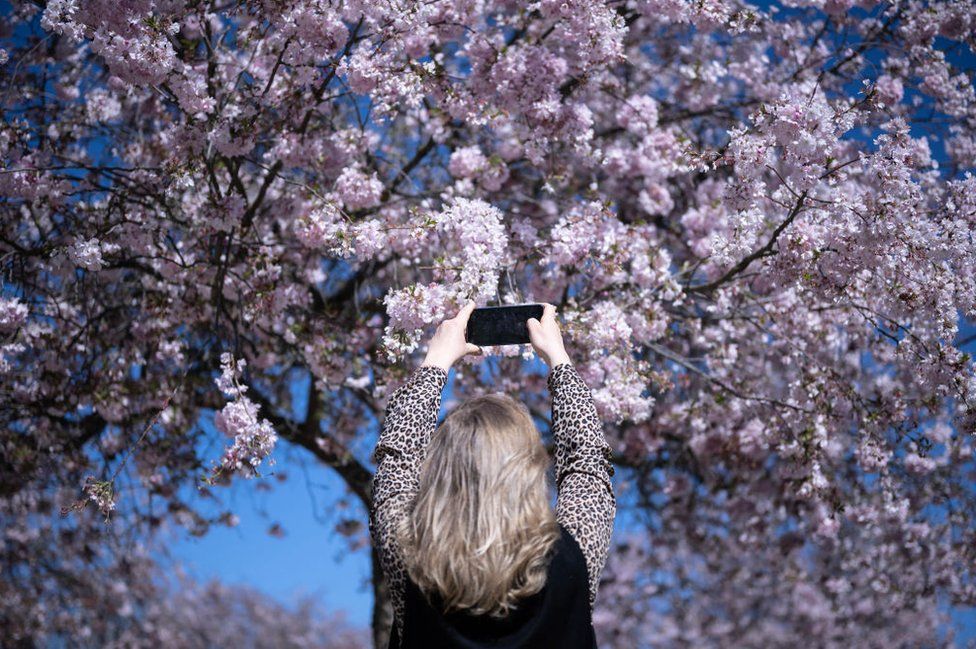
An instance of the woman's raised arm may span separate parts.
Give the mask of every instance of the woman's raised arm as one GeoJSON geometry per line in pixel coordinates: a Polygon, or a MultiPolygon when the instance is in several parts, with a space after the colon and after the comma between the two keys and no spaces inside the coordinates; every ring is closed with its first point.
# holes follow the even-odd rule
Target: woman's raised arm
{"type": "Polygon", "coordinates": [[[611,478],[615,470],[611,463],[612,451],[604,436],[602,423],[599,417],[589,388],[577,372],[564,348],[555,313],[555,306],[547,303],[541,320],[529,319],[528,326],[533,347],[551,369],[547,381],[552,398],[552,426],[557,493],[556,519],[577,541],[587,561],[591,609],[594,603],[601,573],[606,562],[616,511],[616,503],[611,478]]]}
{"type": "Polygon", "coordinates": [[[604,436],[602,423],[598,415],[590,390],[571,363],[565,362],[552,367],[547,381],[552,398],[552,430],[555,450],[554,457],[557,490],[556,518],[570,532],[580,546],[587,562],[591,609],[594,604],[601,574],[606,562],[616,511],[616,502],[611,479],[615,469],[611,463],[612,451],[604,436]]]}

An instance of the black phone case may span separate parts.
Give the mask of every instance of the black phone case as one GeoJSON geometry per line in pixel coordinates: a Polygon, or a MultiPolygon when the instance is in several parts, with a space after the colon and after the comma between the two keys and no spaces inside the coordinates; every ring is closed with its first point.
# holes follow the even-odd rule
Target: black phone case
{"type": "Polygon", "coordinates": [[[524,344],[530,342],[527,320],[534,317],[541,320],[544,310],[544,304],[521,304],[475,308],[470,314],[465,332],[466,341],[473,344],[484,346],[516,344],[524,344]]]}

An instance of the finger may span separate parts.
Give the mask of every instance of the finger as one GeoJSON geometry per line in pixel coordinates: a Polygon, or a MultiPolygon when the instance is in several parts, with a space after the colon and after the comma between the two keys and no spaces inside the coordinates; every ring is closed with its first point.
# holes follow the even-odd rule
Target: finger
{"type": "Polygon", "coordinates": [[[544,303],[544,309],[543,318],[550,318],[554,319],[555,317],[556,307],[549,303],[544,303]]]}
{"type": "Polygon", "coordinates": [[[483,355],[483,350],[480,346],[470,343],[466,343],[466,350],[465,354],[472,354],[483,355]]]}
{"type": "Polygon", "coordinates": [[[474,300],[469,300],[460,310],[455,317],[456,320],[464,324],[466,324],[471,313],[474,309],[476,305],[474,300]]]}

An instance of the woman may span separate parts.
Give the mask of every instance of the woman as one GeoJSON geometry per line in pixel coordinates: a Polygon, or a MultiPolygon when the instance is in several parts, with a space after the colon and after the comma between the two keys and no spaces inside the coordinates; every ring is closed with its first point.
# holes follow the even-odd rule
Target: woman
{"type": "Polygon", "coordinates": [[[377,464],[369,529],[390,587],[394,613],[389,649],[413,647],[596,647],[591,615],[601,572],[605,563],[616,510],[609,448],[589,389],[577,373],[564,348],[553,305],[545,304],[542,319],[528,319],[531,344],[550,369],[547,382],[551,394],[557,504],[553,512],[547,476],[549,457],[525,405],[505,395],[493,394],[470,399],[453,410],[435,430],[442,392],[451,366],[461,357],[481,350],[464,340],[464,332],[474,301],[465,305],[456,316],[441,323],[430,342],[425,360],[389,398],[384,424],[373,457],[377,464]]]}

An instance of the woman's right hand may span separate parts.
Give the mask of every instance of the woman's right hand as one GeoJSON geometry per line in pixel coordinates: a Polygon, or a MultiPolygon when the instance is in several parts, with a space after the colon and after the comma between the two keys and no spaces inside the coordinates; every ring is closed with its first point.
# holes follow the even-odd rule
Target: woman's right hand
{"type": "Polygon", "coordinates": [[[527,323],[531,343],[535,351],[550,368],[565,362],[571,362],[565,350],[556,316],[556,307],[549,303],[544,303],[544,310],[541,321],[535,318],[528,318],[527,323]]]}

